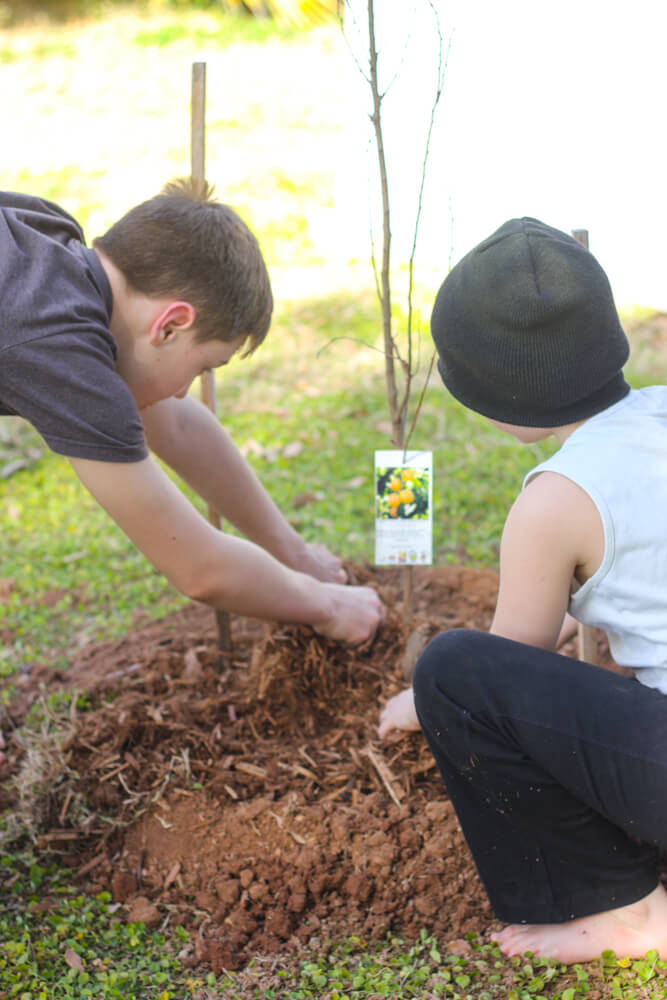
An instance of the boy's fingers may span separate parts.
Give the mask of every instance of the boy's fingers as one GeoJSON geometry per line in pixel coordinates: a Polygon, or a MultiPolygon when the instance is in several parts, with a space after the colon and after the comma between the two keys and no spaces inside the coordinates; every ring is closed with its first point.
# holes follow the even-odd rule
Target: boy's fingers
{"type": "Polygon", "coordinates": [[[389,717],[388,702],[380,711],[379,723],[377,732],[380,739],[384,739],[385,736],[393,727],[389,717]]]}
{"type": "Polygon", "coordinates": [[[388,737],[392,743],[398,742],[409,730],[403,730],[387,720],[386,722],[380,724],[377,731],[379,740],[383,740],[388,737]]]}

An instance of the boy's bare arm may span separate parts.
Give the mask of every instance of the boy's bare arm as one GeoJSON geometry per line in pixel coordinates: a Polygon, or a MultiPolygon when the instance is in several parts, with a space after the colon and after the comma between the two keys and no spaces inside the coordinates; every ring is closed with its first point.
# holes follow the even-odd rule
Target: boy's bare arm
{"type": "Polygon", "coordinates": [[[137,463],[108,463],[78,459],[69,460],[83,484],[147,558],[183,594],[216,608],[267,620],[310,624],[327,637],[359,643],[372,636],[383,617],[383,606],[373,589],[320,582],[307,575],[289,569],[253,543],[219,532],[203,518],[151,457],[137,463]]]}
{"type": "Polygon", "coordinates": [[[500,553],[500,586],[491,632],[542,648],[555,649],[565,630],[564,625],[573,579],[577,575],[589,576],[599,566],[602,527],[598,512],[588,495],[566,477],[553,473],[544,473],[531,482],[520,495],[510,511],[504,528],[500,553]]]}
{"type": "MultiPolygon", "coordinates": [[[[500,552],[500,588],[491,632],[518,641],[551,650],[575,632],[576,624],[566,612],[573,577],[577,571],[584,579],[596,570],[601,560],[604,547],[603,531],[598,512],[589,497],[572,482],[557,474],[545,473],[530,483],[514,504],[506,521],[500,552]]],[[[388,701],[381,712],[378,734],[381,740],[395,730],[412,730],[420,728],[410,687],[388,701]]]]}
{"type": "Polygon", "coordinates": [[[566,642],[573,638],[577,633],[579,623],[568,612],[565,616],[562,626],[556,641],[555,648],[558,649],[566,642]]]}
{"type": "Polygon", "coordinates": [[[206,502],[234,525],[244,536],[262,547],[287,566],[309,574],[325,582],[344,582],[345,576],[340,560],[321,545],[308,545],[289,524],[269,496],[256,475],[212,413],[195,398],[189,396],[183,399],[170,398],[141,411],[149,447],[190,485],[206,502]]]}

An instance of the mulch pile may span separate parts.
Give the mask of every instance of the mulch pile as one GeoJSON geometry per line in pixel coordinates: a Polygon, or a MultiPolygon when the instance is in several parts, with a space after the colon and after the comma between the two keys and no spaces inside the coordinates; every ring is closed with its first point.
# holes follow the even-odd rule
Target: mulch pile
{"type": "MultiPolygon", "coordinates": [[[[325,640],[308,628],[263,626],[243,619],[233,620],[234,649],[231,662],[222,664],[215,643],[215,621],[211,611],[193,606],[114,643],[87,647],[74,661],[66,683],[86,693],[93,708],[74,717],[63,750],[63,773],[50,790],[46,826],[38,844],[73,865],[91,892],[109,889],[127,919],[144,921],[150,926],[185,926],[191,936],[180,957],[194,966],[204,962],[215,971],[241,969],[255,953],[280,953],[308,942],[352,935],[379,943],[389,931],[412,940],[424,928],[449,942],[473,931],[483,935],[497,928],[457,822],[421,733],[379,742],[376,731],[380,706],[405,685],[402,663],[443,627],[489,628],[498,588],[493,572],[449,567],[415,570],[415,612],[407,625],[394,610],[373,643],[355,650],[325,640]]],[[[356,582],[372,582],[392,609],[401,607],[401,571],[348,567],[356,582]]]]}

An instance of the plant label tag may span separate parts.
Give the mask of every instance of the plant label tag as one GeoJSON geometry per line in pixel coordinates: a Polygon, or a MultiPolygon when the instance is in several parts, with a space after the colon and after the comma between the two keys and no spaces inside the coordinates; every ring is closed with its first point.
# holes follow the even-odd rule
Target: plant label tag
{"type": "Polygon", "coordinates": [[[406,452],[402,450],[381,450],[375,452],[375,565],[430,565],[432,561],[432,452],[406,452]]]}

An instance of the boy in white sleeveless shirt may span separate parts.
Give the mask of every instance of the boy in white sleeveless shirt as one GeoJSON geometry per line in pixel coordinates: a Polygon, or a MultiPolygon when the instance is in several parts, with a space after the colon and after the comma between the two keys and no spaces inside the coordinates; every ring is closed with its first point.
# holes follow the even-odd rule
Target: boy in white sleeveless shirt
{"type": "Polygon", "coordinates": [[[443,383],[456,398],[526,444],[554,435],[561,446],[555,455],[532,470],[508,515],[501,542],[499,595],[490,633],[459,629],[438,635],[420,656],[411,688],[392,699],[381,712],[380,737],[394,730],[422,728],[437,763],[497,917],[509,925],[497,937],[508,956],[528,951],[568,963],[591,960],[606,949],[637,958],[654,948],[667,959],[667,896],[644,846],[667,847],[667,386],[632,391],[621,373],[629,352],[606,275],[593,256],[574,239],[531,218],[510,220],[464,257],[449,274],[436,297],[431,324],[443,383]],[[604,628],[616,663],[631,670],[624,676],[554,653],[573,621],[604,628]]]}

